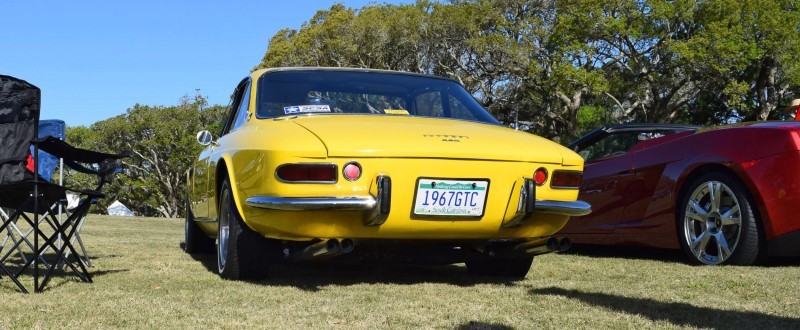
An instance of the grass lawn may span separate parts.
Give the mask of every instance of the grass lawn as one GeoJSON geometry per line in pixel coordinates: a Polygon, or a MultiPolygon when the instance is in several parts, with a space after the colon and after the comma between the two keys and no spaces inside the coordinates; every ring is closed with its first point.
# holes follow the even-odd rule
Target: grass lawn
{"type": "Polygon", "coordinates": [[[259,282],[236,282],[221,280],[214,272],[215,256],[189,256],[182,251],[183,221],[178,219],[126,218],[91,216],[85,225],[82,235],[94,263],[92,284],[84,283],[69,274],[55,278],[43,293],[26,295],[19,292],[7,277],[0,278],[0,292],[4,312],[0,316],[2,328],[75,328],[79,329],[132,328],[361,328],[529,329],[534,328],[800,328],[800,259],[774,260],[769,265],[756,267],[703,267],[686,265],[676,252],[659,250],[630,251],[614,249],[581,248],[568,254],[553,254],[537,257],[527,279],[517,282],[469,276],[462,265],[428,267],[393,264],[302,266],[276,269],[270,279],[259,282]]]}

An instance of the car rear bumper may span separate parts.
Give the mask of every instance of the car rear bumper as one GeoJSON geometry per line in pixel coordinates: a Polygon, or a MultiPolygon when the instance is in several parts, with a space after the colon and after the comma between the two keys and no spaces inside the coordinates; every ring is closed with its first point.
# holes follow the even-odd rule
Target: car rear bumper
{"type": "Polygon", "coordinates": [[[289,197],[279,195],[257,194],[243,197],[242,210],[246,223],[254,230],[272,238],[289,239],[331,238],[372,239],[481,239],[534,238],[548,237],[563,227],[570,217],[588,214],[591,210],[589,204],[581,201],[569,201],[545,199],[536,199],[536,192],[531,180],[527,179],[512,182],[504,188],[495,183],[495,189],[511,191],[508,200],[499,195],[491,201],[482,217],[421,216],[415,214],[410,206],[415,202],[409,193],[393,194],[392,178],[379,174],[369,194],[289,197]]]}
{"type": "MultiPolygon", "coordinates": [[[[255,196],[246,199],[246,205],[251,207],[274,210],[294,211],[309,210],[340,210],[363,211],[373,211],[378,205],[378,201],[371,196],[361,197],[295,197],[255,196]]],[[[589,214],[592,210],[588,203],[581,201],[577,201],[567,202],[563,201],[535,200],[535,211],[541,213],[558,214],[572,216],[580,216],[589,214]]]]}
{"type": "Polygon", "coordinates": [[[374,209],[377,204],[376,199],[370,196],[364,197],[299,197],[295,198],[291,197],[254,196],[246,199],[246,205],[251,207],[274,210],[298,211],[305,210],[351,210],[356,211],[360,210],[365,211],[374,209]]]}

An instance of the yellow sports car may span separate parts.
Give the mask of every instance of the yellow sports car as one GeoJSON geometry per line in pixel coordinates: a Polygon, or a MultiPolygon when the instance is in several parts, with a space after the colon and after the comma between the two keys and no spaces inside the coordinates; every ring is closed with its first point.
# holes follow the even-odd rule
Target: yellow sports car
{"type": "Polygon", "coordinates": [[[272,264],[335,257],[374,258],[444,264],[465,262],[469,273],[494,276],[525,277],[535,255],[568,248],[570,240],[551,236],[564,226],[569,217],[590,213],[590,205],[577,200],[584,160],[573,151],[541,137],[503,127],[456,82],[441,77],[379,70],[320,68],[281,68],[256,71],[240,82],[233,94],[229,117],[218,138],[207,131],[198,132],[198,141],[206,146],[188,172],[188,195],[184,250],[190,253],[209,251],[216,245],[219,275],[227,280],[263,277],[272,264]]]}

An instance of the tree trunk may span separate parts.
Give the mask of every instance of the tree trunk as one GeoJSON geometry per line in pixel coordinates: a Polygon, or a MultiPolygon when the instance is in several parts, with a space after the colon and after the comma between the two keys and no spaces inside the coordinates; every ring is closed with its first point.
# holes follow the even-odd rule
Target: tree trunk
{"type": "Polygon", "coordinates": [[[758,104],[756,116],[756,120],[761,121],[766,121],[770,113],[770,112],[776,109],[778,101],[776,86],[777,69],[776,60],[772,55],[763,59],[761,63],[756,83],[756,89],[758,104]]]}

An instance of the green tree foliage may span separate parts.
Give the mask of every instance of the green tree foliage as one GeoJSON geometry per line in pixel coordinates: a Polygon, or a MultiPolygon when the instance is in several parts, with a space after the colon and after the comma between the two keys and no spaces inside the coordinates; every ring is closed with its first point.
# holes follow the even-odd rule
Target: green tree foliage
{"type": "Polygon", "coordinates": [[[555,139],[570,139],[582,132],[586,118],[603,118],[607,123],[633,121],[660,122],[687,122],[710,125],[743,120],[762,120],[781,117],[781,109],[800,92],[800,11],[797,0],[758,1],[752,0],[455,0],[444,2],[420,0],[415,3],[399,5],[383,4],[354,9],[338,4],[318,12],[298,30],[283,29],[270,40],[266,54],[256,68],[287,66],[337,66],[401,70],[447,76],[460,82],[496,116],[509,126],[519,121],[533,132],[555,139]]]}
{"type": "MultiPolygon", "coordinates": [[[[86,148],[115,153],[127,153],[132,156],[123,160],[123,171],[117,175],[116,180],[104,190],[108,196],[103,200],[108,203],[118,199],[140,215],[174,217],[183,215],[183,205],[186,194],[185,172],[202,147],[195,140],[195,136],[198,131],[205,129],[219,133],[226,110],[221,106],[208,106],[206,99],[198,94],[193,97],[185,96],[177,106],[149,106],[136,104],[122,115],[94,123],[89,127],[80,126],[68,128],[67,139],[72,144],[86,148]]],[[[71,186],[84,187],[92,186],[92,178],[81,174],[69,172],[67,178],[67,184],[71,186]]]]}

